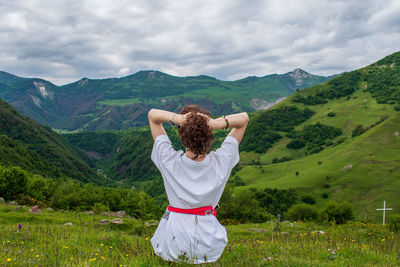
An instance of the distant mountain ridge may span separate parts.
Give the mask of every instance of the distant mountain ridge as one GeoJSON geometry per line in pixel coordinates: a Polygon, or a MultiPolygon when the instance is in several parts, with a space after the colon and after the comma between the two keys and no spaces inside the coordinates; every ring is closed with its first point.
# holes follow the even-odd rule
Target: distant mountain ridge
{"type": "Polygon", "coordinates": [[[261,77],[252,76],[235,81],[222,81],[212,77],[203,75],[198,76],[178,77],[157,71],[140,71],[134,74],[119,78],[97,79],[82,78],[81,80],[61,86],[57,86],[45,80],[36,78],[23,78],[4,72],[0,72],[0,97],[11,104],[19,111],[38,122],[56,128],[70,131],[77,130],[90,130],[124,129],[147,124],[147,111],[152,108],[162,108],[173,111],[179,111],[181,107],[187,104],[199,104],[211,110],[213,114],[224,114],[242,111],[251,111],[268,108],[276,102],[285,98],[297,90],[327,81],[334,76],[326,77],[313,75],[300,69],[296,69],[285,74],[274,74],[261,77]]]}

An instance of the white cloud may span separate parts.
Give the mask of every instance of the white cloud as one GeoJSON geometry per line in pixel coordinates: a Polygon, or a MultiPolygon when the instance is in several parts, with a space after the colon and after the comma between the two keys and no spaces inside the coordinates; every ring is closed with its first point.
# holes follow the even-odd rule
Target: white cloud
{"type": "Polygon", "coordinates": [[[296,1],[261,0],[247,1],[210,0],[130,1],[93,0],[89,1],[50,1],[30,0],[12,1],[0,0],[0,69],[22,76],[44,77],[58,84],[75,81],[82,77],[97,78],[121,76],[144,69],[160,70],[178,76],[206,74],[221,79],[236,79],[251,75],[264,75],[272,73],[284,73],[299,67],[316,74],[329,75],[362,67],[398,50],[400,26],[400,2],[395,0],[389,1],[339,1],[300,0],[296,1]]]}

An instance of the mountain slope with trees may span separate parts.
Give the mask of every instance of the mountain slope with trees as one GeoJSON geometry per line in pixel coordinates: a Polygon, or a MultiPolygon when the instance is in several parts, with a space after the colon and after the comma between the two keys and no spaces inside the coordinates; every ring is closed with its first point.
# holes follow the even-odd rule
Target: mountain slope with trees
{"type": "Polygon", "coordinates": [[[47,126],[43,126],[28,118],[20,114],[10,105],[0,99],[0,165],[5,166],[19,166],[28,171],[45,176],[52,177],[68,177],[85,182],[92,182],[98,184],[107,184],[106,180],[98,176],[85,162],[91,162],[90,158],[80,150],[74,147],[47,126]]]}
{"type": "Polygon", "coordinates": [[[76,82],[61,86],[57,86],[47,81],[34,78],[30,79],[22,78],[0,71],[0,97],[10,103],[19,111],[38,122],[56,129],[90,131],[118,129],[124,129],[147,124],[147,111],[154,107],[177,111],[186,104],[195,103],[202,105],[216,114],[224,114],[241,111],[252,111],[266,108],[273,105],[275,101],[279,101],[296,91],[328,80],[333,77],[316,76],[299,69],[280,75],[276,74],[259,77],[254,76],[235,81],[222,81],[212,77],[204,76],[177,77],[157,71],[143,71],[121,78],[99,79],[90,79],[84,78],[76,82]]]}

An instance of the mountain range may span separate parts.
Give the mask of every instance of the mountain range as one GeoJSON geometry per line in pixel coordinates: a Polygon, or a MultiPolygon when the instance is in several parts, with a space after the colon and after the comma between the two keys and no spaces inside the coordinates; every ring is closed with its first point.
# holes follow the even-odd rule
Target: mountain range
{"type": "MultiPolygon", "coordinates": [[[[301,195],[313,197],[319,207],[323,207],[330,201],[348,201],[354,205],[356,217],[379,221],[380,215],[375,211],[385,199],[396,210],[400,210],[400,202],[397,196],[400,186],[400,51],[366,67],[343,74],[323,84],[313,86],[299,91],[267,110],[251,112],[248,128],[240,146],[240,163],[232,173],[231,181],[240,181],[235,191],[270,188],[287,189],[292,188],[301,195]]],[[[73,144],[96,156],[97,166],[109,177],[117,182],[140,186],[153,196],[158,197],[163,193],[162,180],[157,170],[151,162],[150,155],[153,142],[148,127],[140,127],[129,131],[64,134],[64,137],[73,144]],[[108,143],[99,146],[102,141],[108,143]]],[[[168,128],[168,134],[176,149],[182,149],[175,128],[168,128]]],[[[214,147],[218,147],[226,135],[226,131],[215,132],[214,147]]]]}
{"type": "Polygon", "coordinates": [[[335,76],[328,77],[313,75],[298,68],[285,74],[274,74],[261,77],[252,76],[235,81],[223,81],[205,75],[185,77],[176,77],[157,71],[141,71],[123,78],[93,79],[84,78],[76,82],[61,86],[57,86],[45,80],[36,78],[23,78],[4,72],[0,72],[0,97],[15,107],[18,111],[40,123],[56,129],[71,131],[91,131],[115,129],[119,130],[147,124],[147,110],[156,107],[178,112],[185,105],[191,103],[199,104],[210,110],[215,114],[224,114],[242,111],[250,112],[256,110],[265,109],[280,101],[300,89],[324,82],[335,76]]]}
{"type": "MultiPolygon", "coordinates": [[[[313,197],[318,207],[323,207],[330,201],[349,201],[354,205],[356,217],[378,222],[381,215],[376,212],[384,200],[396,211],[400,210],[399,196],[400,180],[400,51],[363,68],[345,73],[326,82],[295,92],[269,109],[251,112],[247,131],[240,146],[240,163],[232,172],[231,181],[237,181],[235,191],[250,190],[262,190],[266,188],[293,189],[301,196],[313,197]]],[[[137,127],[127,130],[72,133],[60,135],[47,126],[43,126],[21,114],[10,105],[0,100],[0,166],[18,165],[31,172],[53,177],[70,177],[86,182],[101,184],[119,184],[125,186],[138,186],[153,196],[159,197],[163,191],[161,176],[149,159],[153,142],[148,127],[137,127]]],[[[138,72],[135,78],[124,77],[119,79],[141,80],[143,85],[155,83],[153,98],[150,89],[136,91],[146,103],[121,103],[122,99],[129,99],[132,89],[128,83],[114,91],[104,85],[112,81],[84,80],[60,87],[42,80],[21,78],[4,73],[0,73],[2,95],[14,96],[15,102],[23,107],[27,104],[21,99],[38,99],[32,112],[43,112],[39,107],[64,101],[69,104],[55,106],[61,114],[69,107],[79,113],[78,104],[72,101],[74,95],[80,95],[82,102],[89,106],[110,107],[108,113],[112,113],[112,108],[132,108],[136,105],[143,105],[143,110],[152,107],[162,108],[168,106],[170,99],[190,93],[193,98],[196,92],[203,92],[203,98],[208,91],[194,87],[199,80],[212,82],[221,86],[225,83],[206,76],[180,78],[171,76],[166,78],[160,72],[138,72]],[[192,81],[192,91],[186,92],[187,87],[174,87],[176,91],[167,90],[162,81],[187,79],[192,81]],[[108,99],[96,98],[98,88],[108,99]]],[[[209,89],[209,98],[221,96],[220,92],[238,91],[240,96],[246,99],[246,92],[237,87],[209,89]]],[[[176,149],[182,149],[176,129],[168,126],[167,131],[176,149]]],[[[230,83],[253,83],[256,88],[263,77],[250,77],[230,83]]],[[[219,146],[228,131],[217,131],[215,135],[214,148],[219,146]]]]}

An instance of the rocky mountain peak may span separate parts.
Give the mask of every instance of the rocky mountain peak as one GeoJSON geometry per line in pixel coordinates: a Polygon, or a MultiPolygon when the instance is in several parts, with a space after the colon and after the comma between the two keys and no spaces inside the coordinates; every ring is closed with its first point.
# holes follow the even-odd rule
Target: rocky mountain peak
{"type": "Polygon", "coordinates": [[[307,78],[311,77],[311,74],[301,69],[297,68],[292,71],[286,74],[290,77],[294,80],[295,80],[296,86],[297,87],[302,85],[304,81],[305,78],[307,78]]]}

